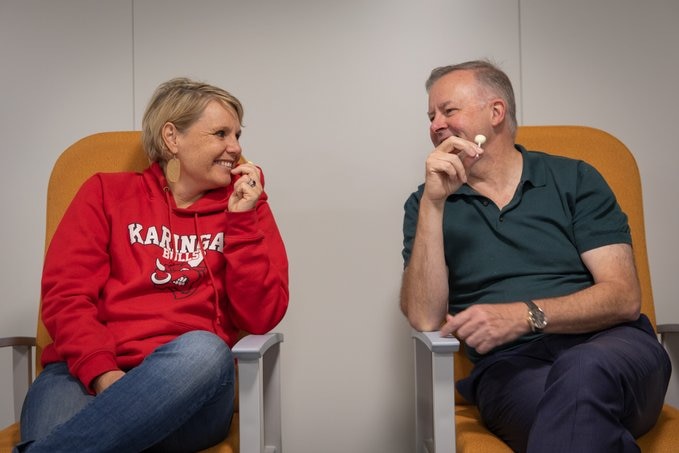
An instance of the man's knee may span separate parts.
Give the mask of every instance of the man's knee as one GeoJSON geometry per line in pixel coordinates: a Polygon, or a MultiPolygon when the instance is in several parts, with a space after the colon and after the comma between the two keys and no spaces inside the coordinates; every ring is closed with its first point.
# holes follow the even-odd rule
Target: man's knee
{"type": "Polygon", "coordinates": [[[599,347],[594,346],[586,348],[575,347],[561,354],[552,366],[546,382],[546,388],[553,386],[559,386],[563,392],[582,395],[588,393],[591,389],[600,388],[606,391],[612,391],[620,374],[616,369],[616,359],[599,347]]]}
{"type": "Polygon", "coordinates": [[[566,395],[583,403],[589,401],[589,404],[619,407],[621,415],[630,414],[634,417],[644,413],[655,413],[663,400],[669,374],[669,361],[664,360],[666,355],[657,341],[641,331],[631,333],[630,337],[619,335],[603,336],[592,341],[575,346],[563,352],[554,363],[547,380],[546,389],[566,395]]]}
{"type": "Polygon", "coordinates": [[[620,327],[596,335],[586,342],[572,347],[564,351],[555,361],[548,381],[556,379],[560,376],[567,374],[585,384],[601,380],[618,382],[622,379],[628,382],[643,384],[658,373],[669,376],[670,365],[666,353],[657,340],[641,330],[630,327],[626,328],[620,327]]]}

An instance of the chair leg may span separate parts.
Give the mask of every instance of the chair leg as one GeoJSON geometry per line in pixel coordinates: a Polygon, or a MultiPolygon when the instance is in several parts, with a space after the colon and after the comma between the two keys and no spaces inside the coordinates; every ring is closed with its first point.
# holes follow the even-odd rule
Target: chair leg
{"type": "Polygon", "coordinates": [[[453,355],[459,348],[459,342],[452,338],[441,338],[438,332],[423,333],[413,331],[415,363],[416,407],[416,453],[455,453],[454,384],[454,362],[453,355]]]}
{"type": "Polygon", "coordinates": [[[433,453],[433,441],[434,437],[433,428],[433,416],[432,359],[429,351],[425,345],[416,340],[414,341],[415,371],[415,396],[416,400],[415,435],[416,453],[433,453]]]}
{"type": "MultiPolygon", "coordinates": [[[[673,368],[679,368],[679,324],[658,324],[657,328],[660,335],[660,339],[670,358],[673,368]]],[[[676,408],[679,408],[679,370],[673,370],[669,383],[665,399],[666,403],[671,405],[676,408]]]]}
{"type": "Polygon", "coordinates": [[[29,387],[33,380],[34,375],[33,362],[33,349],[36,345],[36,337],[2,337],[0,340],[0,348],[8,347],[12,347],[12,363],[14,415],[15,421],[19,421],[24,399],[29,387]]]}
{"type": "Polygon", "coordinates": [[[13,374],[14,396],[14,408],[15,420],[18,421],[20,417],[23,403],[25,397],[32,380],[33,371],[32,346],[26,346],[22,345],[13,347],[13,374]]]}
{"type": "Polygon", "coordinates": [[[280,380],[280,363],[279,359],[280,351],[280,344],[275,344],[264,357],[264,380],[263,384],[264,412],[264,444],[266,453],[282,453],[282,448],[281,399],[280,380]]]}
{"type": "Polygon", "coordinates": [[[280,379],[280,343],[282,339],[282,334],[268,334],[266,335],[251,335],[241,340],[234,348],[234,354],[238,360],[239,404],[240,438],[240,453],[282,453],[281,404],[280,379]]]}

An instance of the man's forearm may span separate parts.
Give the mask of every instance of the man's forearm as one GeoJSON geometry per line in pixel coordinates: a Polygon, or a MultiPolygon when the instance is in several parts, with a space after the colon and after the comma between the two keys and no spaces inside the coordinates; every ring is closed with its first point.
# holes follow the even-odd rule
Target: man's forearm
{"type": "Polygon", "coordinates": [[[557,333],[582,333],[600,330],[624,322],[633,321],[638,317],[641,304],[641,294],[635,267],[632,249],[628,244],[613,244],[586,252],[581,257],[594,277],[594,285],[570,295],[537,301],[550,319],[546,332],[557,333]]]}
{"type": "Polygon", "coordinates": [[[449,289],[448,284],[448,276],[443,247],[442,216],[442,207],[437,207],[424,202],[420,207],[418,222],[412,253],[407,267],[404,271],[401,292],[401,308],[412,326],[419,330],[428,331],[437,330],[444,320],[447,309],[449,289]]]}

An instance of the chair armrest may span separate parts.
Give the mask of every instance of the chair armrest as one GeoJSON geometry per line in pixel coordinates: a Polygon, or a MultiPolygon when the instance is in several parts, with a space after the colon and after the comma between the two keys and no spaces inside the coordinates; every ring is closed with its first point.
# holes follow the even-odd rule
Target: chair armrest
{"type": "Polygon", "coordinates": [[[283,341],[283,335],[279,333],[269,333],[264,335],[249,335],[243,338],[234,346],[232,351],[238,362],[240,449],[241,453],[280,453],[282,449],[280,373],[280,345],[283,341]]]}
{"type": "Polygon", "coordinates": [[[414,341],[415,371],[416,421],[415,452],[455,453],[456,447],[454,408],[455,404],[454,375],[454,353],[459,350],[460,344],[456,338],[447,336],[442,337],[440,332],[421,332],[413,329],[410,334],[414,341]]]}
{"type": "Polygon", "coordinates": [[[679,324],[659,324],[658,323],[657,328],[658,333],[662,334],[667,333],[674,333],[679,332],[679,324]]]}
{"type": "Polygon", "coordinates": [[[441,336],[440,331],[428,332],[422,332],[413,329],[411,335],[414,339],[418,340],[424,344],[428,349],[430,351],[434,353],[445,354],[453,353],[459,350],[460,345],[459,340],[451,336],[441,336]]]}
{"type": "Polygon", "coordinates": [[[0,339],[0,347],[12,347],[12,359],[14,412],[15,421],[19,420],[24,399],[29,386],[33,379],[33,349],[36,345],[36,339],[33,337],[4,337],[0,339]]]}
{"type": "Polygon", "coordinates": [[[36,341],[35,337],[25,337],[4,337],[0,338],[0,347],[28,346],[36,346],[36,341]]]}
{"type": "Polygon", "coordinates": [[[271,347],[279,343],[283,342],[283,335],[280,333],[270,333],[263,335],[249,335],[242,338],[234,347],[232,351],[236,359],[244,359],[249,360],[262,358],[271,347]]]}
{"type": "MultiPolygon", "coordinates": [[[[679,324],[658,324],[656,327],[662,344],[667,352],[675,370],[679,367],[679,324]]],[[[666,393],[665,402],[675,407],[679,408],[679,373],[672,372],[666,393]]]]}

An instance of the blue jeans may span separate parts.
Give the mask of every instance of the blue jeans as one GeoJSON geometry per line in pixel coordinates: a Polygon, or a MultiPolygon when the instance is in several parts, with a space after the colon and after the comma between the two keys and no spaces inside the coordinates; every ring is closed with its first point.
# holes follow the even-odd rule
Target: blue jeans
{"type": "Polygon", "coordinates": [[[480,361],[467,379],[458,382],[458,390],[469,400],[476,403],[486,426],[517,452],[582,453],[616,452],[636,453],[640,451],[634,439],[649,431],[654,425],[662,408],[671,370],[669,357],[657,339],[649,320],[643,314],[638,321],[619,325],[596,333],[579,335],[546,335],[540,339],[512,350],[500,352],[480,361]]]}
{"type": "Polygon", "coordinates": [[[13,451],[34,453],[45,452],[190,452],[207,448],[223,440],[228,434],[233,412],[234,396],[234,361],[229,347],[216,335],[203,331],[192,331],[158,348],[138,366],[128,371],[126,375],[97,396],[90,395],[81,383],[69,373],[65,363],[48,364],[29,389],[21,415],[21,442],[13,451]]]}

